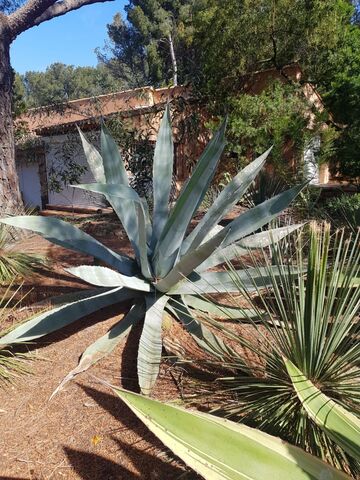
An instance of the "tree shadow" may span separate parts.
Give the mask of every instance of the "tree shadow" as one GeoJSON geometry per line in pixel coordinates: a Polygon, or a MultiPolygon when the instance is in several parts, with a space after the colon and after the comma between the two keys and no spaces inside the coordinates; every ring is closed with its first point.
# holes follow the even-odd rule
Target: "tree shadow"
{"type": "Polygon", "coordinates": [[[121,453],[125,455],[134,467],[144,475],[140,477],[123,477],[128,479],[137,478],[160,480],[169,480],[181,478],[188,480],[193,480],[202,478],[191,472],[187,473],[185,478],[183,476],[186,472],[186,468],[181,461],[158,440],[158,439],[115,394],[107,393],[89,386],[79,385],[87,395],[88,395],[100,406],[114,417],[120,423],[118,432],[126,436],[126,431],[130,431],[136,434],[139,438],[139,443],[144,440],[152,446],[146,448],[127,443],[118,438],[114,435],[111,436],[112,440],[119,446],[121,453]]]}

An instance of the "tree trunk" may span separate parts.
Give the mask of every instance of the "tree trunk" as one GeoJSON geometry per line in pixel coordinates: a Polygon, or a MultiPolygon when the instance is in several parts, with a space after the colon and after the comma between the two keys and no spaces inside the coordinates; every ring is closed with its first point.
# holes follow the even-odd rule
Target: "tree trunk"
{"type": "Polygon", "coordinates": [[[170,50],[171,59],[173,68],[173,85],[176,86],[178,85],[177,63],[174,47],[173,42],[173,40],[171,34],[169,34],[168,38],[170,50]]]}
{"type": "Polygon", "coordinates": [[[9,53],[11,41],[6,17],[0,13],[0,214],[9,213],[15,213],[23,209],[23,204],[20,192],[18,179],[15,162],[14,133],[12,114],[12,85],[13,75],[11,66],[9,53]]]}

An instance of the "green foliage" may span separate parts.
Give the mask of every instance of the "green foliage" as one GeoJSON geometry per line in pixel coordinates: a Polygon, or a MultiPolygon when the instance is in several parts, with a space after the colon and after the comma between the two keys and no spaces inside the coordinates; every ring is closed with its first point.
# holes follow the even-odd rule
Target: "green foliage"
{"type": "Polygon", "coordinates": [[[332,220],[335,223],[339,222],[341,226],[348,226],[355,234],[360,225],[360,194],[350,195],[346,195],[344,194],[339,197],[336,197],[330,200],[326,203],[325,208],[327,214],[332,220]]]}
{"type": "MultiPolygon", "coordinates": [[[[257,124],[257,132],[249,127],[248,132],[243,124],[248,125],[242,115],[242,110],[250,112],[256,107],[257,101],[247,97],[258,72],[274,69],[285,83],[294,86],[293,80],[284,67],[288,65],[300,65],[302,72],[301,85],[307,82],[316,87],[324,100],[326,109],[332,116],[324,115],[323,121],[329,125],[332,139],[325,139],[326,133],[322,132],[323,142],[322,150],[326,158],[335,158],[334,169],[344,176],[358,182],[360,163],[358,159],[360,140],[359,110],[360,100],[360,30],[358,22],[358,5],[352,6],[352,2],[344,0],[301,0],[294,2],[290,0],[271,1],[263,0],[230,0],[225,3],[220,0],[203,0],[196,3],[194,18],[194,47],[199,53],[198,63],[201,74],[194,79],[199,91],[213,101],[215,113],[224,113],[237,99],[240,103],[239,121],[235,110],[234,117],[240,128],[239,137],[244,129],[252,141],[250,147],[256,150],[263,141],[263,133],[257,124]],[[240,107],[247,102],[248,110],[240,107]],[[241,100],[241,94],[245,94],[245,99],[241,100]]],[[[291,138],[295,143],[297,157],[300,152],[306,130],[299,113],[299,99],[296,94],[288,91],[286,100],[277,104],[278,116],[272,109],[276,104],[275,99],[267,99],[269,119],[272,113],[275,131],[279,131],[286,135],[287,125],[293,130],[291,138]]],[[[280,152],[284,137],[281,133],[279,142],[274,142],[280,152]]],[[[263,120],[262,112],[258,111],[261,125],[272,125],[263,120]]]]}
{"type": "Polygon", "coordinates": [[[212,321],[213,325],[233,340],[234,351],[230,353],[224,350],[223,355],[207,362],[211,369],[220,368],[222,372],[212,384],[202,385],[204,395],[211,393],[215,399],[208,398],[218,414],[240,421],[270,433],[301,447],[337,467],[358,476],[360,469],[359,456],[343,446],[338,440],[334,443],[334,435],[318,423],[325,420],[320,412],[318,421],[303,408],[304,397],[299,397],[293,373],[290,377],[285,358],[289,361],[323,394],[359,418],[360,391],[359,387],[360,373],[359,362],[360,346],[356,340],[359,330],[360,289],[358,284],[360,273],[360,232],[351,239],[340,231],[332,239],[329,225],[321,227],[312,226],[310,233],[310,243],[303,237],[295,237],[293,250],[280,245],[273,248],[271,261],[264,257],[268,267],[258,266],[254,257],[255,270],[272,279],[265,289],[255,287],[257,296],[248,294],[249,287],[234,270],[230,272],[253,310],[258,310],[259,314],[256,324],[251,318],[246,319],[253,327],[247,326],[246,335],[235,333],[222,324],[212,321]],[[278,279],[271,275],[271,270],[275,264],[281,272],[278,279]],[[292,268],[294,264],[298,266],[298,274],[294,277],[292,268]]]}
{"type": "Polygon", "coordinates": [[[80,98],[95,96],[121,90],[123,88],[123,84],[113,77],[108,70],[102,65],[95,67],[76,67],[59,63],[54,63],[47,68],[45,72],[28,71],[21,77],[25,90],[25,97],[27,108],[52,105],[80,98]]]}
{"type": "Polygon", "coordinates": [[[302,93],[300,85],[286,84],[279,81],[274,81],[267,88],[257,95],[245,93],[229,101],[229,124],[230,150],[236,153],[240,164],[246,163],[250,151],[254,156],[263,151],[270,140],[274,147],[271,154],[271,163],[276,175],[288,181],[292,176],[295,183],[297,177],[302,178],[302,166],[303,153],[308,143],[319,134],[322,138],[320,149],[317,155],[323,161],[327,160],[326,155],[334,140],[335,132],[331,135],[331,126],[327,130],[326,135],[322,135],[323,125],[323,118],[316,109],[311,106],[302,93]],[[296,161],[297,173],[294,172],[294,166],[290,165],[289,154],[286,158],[286,151],[291,151],[291,156],[296,161]],[[307,128],[310,111],[314,117],[313,126],[311,130],[307,128]]]}
{"type": "MultiPolygon", "coordinates": [[[[303,186],[294,187],[243,213],[222,229],[218,224],[239,200],[264,165],[270,149],[238,173],[225,187],[206,214],[190,234],[186,235],[191,221],[203,200],[213,177],[225,144],[225,121],[218,129],[200,157],[189,180],[181,192],[173,208],[169,209],[174,160],[173,145],[169,106],[167,107],[160,126],[153,161],[153,213],[151,219],[147,202],[130,187],[125,166],[115,142],[103,124],[101,134],[101,155],[80,131],[81,138],[90,168],[97,183],[73,186],[93,192],[103,194],[119,218],[134,250],[134,258],[118,254],[75,227],[55,218],[23,216],[1,219],[2,223],[34,231],[54,243],[95,257],[116,270],[98,266],[85,266],[69,269],[70,273],[88,283],[101,288],[83,298],[49,311],[18,327],[0,340],[1,345],[35,339],[64,326],[93,311],[129,298],[133,300],[133,309],[119,326],[114,326],[107,337],[96,342],[87,349],[78,367],[66,377],[63,383],[111,351],[137,321],[144,320],[139,346],[137,367],[140,387],[144,393],[149,394],[157,378],[162,350],[161,330],[165,311],[173,313],[203,348],[214,353],[218,350],[219,342],[210,331],[191,316],[182,296],[195,294],[205,288],[208,293],[219,291],[219,285],[224,284],[229,288],[236,288],[227,272],[206,272],[203,263],[210,260],[214,266],[222,262],[221,252],[241,242],[256,246],[259,234],[251,235],[275,218],[292,202],[303,186]]],[[[269,245],[275,236],[278,240],[289,234],[290,228],[271,231],[261,238],[261,245],[269,245]]],[[[269,282],[253,270],[238,273],[243,279],[248,278],[249,289],[253,289],[249,279],[253,278],[258,286],[265,285],[269,282]]],[[[277,269],[273,268],[272,275],[277,276],[277,269]]]]}
{"type": "Polygon", "coordinates": [[[99,59],[107,65],[117,78],[126,83],[129,88],[146,85],[158,86],[173,83],[174,71],[170,49],[170,38],[173,43],[179,78],[179,83],[185,82],[194,68],[194,52],[192,45],[193,29],[191,11],[194,0],[155,0],[150,2],[142,0],[131,0],[125,8],[128,21],[124,21],[120,14],[115,15],[113,22],[108,27],[108,32],[110,43],[103,52],[98,51],[99,59]]]}
{"type": "Polygon", "coordinates": [[[122,390],[113,388],[115,392],[145,425],[169,448],[188,465],[204,478],[210,480],[262,480],[266,478],[272,478],[280,480],[311,480],[328,478],[346,480],[348,476],[293,446],[286,444],[278,439],[246,426],[220,419],[208,414],[192,411],[166,404],[122,390]]]}
{"type": "MultiPolygon", "coordinates": [[[[25,361],[29,358],[26,354],[16,353],[7,348],[0,350],[0,382],[12,382],[19,374],[23,374],[29,372],[25,361]]],[[[20,305],[24,297],[17,298],[20,292],[21,286],[12,290],[13,285],[11,283],[6,289],[2,291],[0,301],[0,334],[3,335],[9,330],[8,319],[16,315],[16,310],[20,305]]]]}
{"type": "Polygon", "coordinates": [[[18,276],[25,278],[29,276],[38,268],[42,266],[46,263],[44,257],[40,255],[21,253],[21,251],[17,251],[11,243],[11,236],[8,225],[0,225],[0,283],[7,284],[13,281],[18,276]]]}

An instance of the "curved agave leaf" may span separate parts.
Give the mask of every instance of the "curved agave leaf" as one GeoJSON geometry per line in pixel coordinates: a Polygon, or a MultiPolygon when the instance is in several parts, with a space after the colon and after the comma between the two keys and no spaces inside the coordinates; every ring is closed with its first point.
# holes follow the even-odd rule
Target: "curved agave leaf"
{"type": "Polygon", "coordinates": [[[197,163],[192,176],[180,195],[165,225],[157,247],[157,257],[168,257],[180,247],[187,228],[193,216],[204,197],[215,172],[216,167],[223,151],[225,144],[224,132],[225,134],[226,121],[224,121],[207,146],[197,163]]]}
{"type": "Polygon", "coordinates": [[[66,271],[88,283],[96,286],[105,287],[125,287],[129,289],[147,292],[151,292],[151,285],[140,278],[133,276],[124,276],[117,272],[106,267],[83,265],[82,266],[67,268],[66,271]]]}
{"type": "Polygon", "coordinates": [[[94,183],[92,184],[71,185],[75,188],[91,191],[95,193],[99,193],[104,195],[112,207],[122,224],[135,252],[135,256],[139,259],[138,232],[138,222],[134,202],[139,201],[139,198],[134,190],[126,185],[122,184],[115,185],[113,184],[108,184],[94,183]]]}
{"type": "Polygon", "coordinates": [[[136,297],[136,292],[121,288],[117,288],[110,290],[99,289],[98,293],[94,294],[94,290],[90,292],[88,298],[83,298],[74,302],[60,306],[40,314],[22,324],[4,336],[0,338],[0,347],[15,343],[28,342],[41,337],[58,330],[93,312],[110,305],[136,297]]]}
{"type": "Polygon", "coordinates": [[[160,125],[155,148],[153,166],[153,195],[154,199],[153,218],[153,235],[152,244],[156,244],[160,236],[168,216],[168,208],[171,189],[172,185],[173,167],[173,142],[170,117],[170,110],[169,105],[167,105],[160,125]]]}
{"type": "Polygon", "coordinates": [[[347,411],[324,394],[288,359],[283,359],[297,395],[309,417],[332,439],[350,455],[360,462],[360,419],[351,413],[347,411]]]}
{"type": "Polygon", "coordinates": [[[302,227],[305,224],[295,224],[289,226],[281,227],[263,231],[246,237],[237,242],[222,248],[222,247],[219,248],[211,255],[196,269],[198,272],[202,272],[219,264],[228,262],[232,260],[248,254],[248,249],[260,249],[274,244],[278,242],[294,231],[302,227]]]}
{"type": "Polygon", "coordinates": [[[255,309],[245,308],[240,308],[232,307],[218,303],[212,300],[210,301],[197,296],[191,295],[184,295],[184,300],[187,305],[193,308],[209,314],[214,315],[219,318],[230,319],[255,319],[259,317],[259,310],[255,309]]]}
{"type": "Polygon", "coordinates": [[[223,342],[221,338],[216,336],[202,323],[197,319],[193,317],[185,301],[185,297],[179,298],[177,299],[172,299],[170,303],[167,307],[174,316],[178,319],[200,347],[201,348],[212,355],[224,357],[224,351],[232,355],[232,350],[223,342]]]}
{"type": "Polygon", "coordinates": [[[70,381],[79,374],[85,371],[100,360],[111,353],[115,348],[129,333],[131,329],[144,315],[144,307],[143,303],[138,303],[133,305],[127,315],[118,322],[104,335],[98,339],[88,347],[81,356],[78,366],[67,375],[53,393],[50,398],[50,399],[54,396],[70,381]]]}
{"type": "Polygon", "coordinates": [[[287,480],[351,480],[348,476],[300,449],[258,430],[204,413],[189,411],[129,392],[112,387],[114,391],[136,415],[159,439],[188,465],[207,480],[262,480],[266,479],[287,480]]]}
{"type": "Polygon", "coordinates": [[[214,227],[234,206],[247,190],[263,166],[268,156],[272,149],[272,147],[248,165],[235,176],[231,182],[229,182],[216,199],[202,219],[186,239],[182,246],[182,252],[184,253],[190,249],[196,248],[204,239],[208,231],[214,227]]]}
{"type": "Polygon", "coordinates": [[[100,154],[94,146],[89,142],[84,134],[79,127],[77,127],[82,143],[83,148],[87,161],[87,162],[94,177],[97,182],[104,183],[106,181],[104,169],[103,160],[100,154]]]}
{"type": "Polygon", "coordinates": [[[279,215],[295,198],[301,190],[305,187],[306,183],[296,186],[286,191],[281,193],[276,196],[245,212],[235,219],[225,228],[231,230],[224,243],[224,247],[238,241],[254,232],[268,223],[279,215]]]}
{"type": "Polygon", "coordinates": [[[37,233],[49,241],[60,246],[86,254],[90,255],[103,261],[126,275],[131,275],[136,272],[136,263],[128,257],[122,256],[114,252],[89,235],[72,225],[59,219],[47,217],[35,216],[16,216],[7,218],[0,219],[0,222],[19,228],[30,230],[37,233]]]}
{"type": "Polygon", "coordinates": [[[122,199],[131,200],[136,212],[136,224],[132,222],[132,228],[136,228],[136,236],[137,238],[136,249],[140,264],[142,273],[145,278],[151,279],[152,275],[148,260],[147,234],[149,221],[146,217],[146,212],[143,201],[133,189],[124,185],[114,185],[92,184],[86,184],[82,185],[73,185],[77,188],[81,188],[98,193],[104,193],[111,203],[113,199],[121,198],[122,199]]]}
{"type": "Polygon", "coordinates": [[[223,241],[226,236],[229,232],[224,229],[220,234],[216,235],[207,242],[202,244],[195,249],[187,252],[167,275],[159,281],[156,285],[157,290],[167,292],[173,286],[193,272],[197,266],[201,264],[223,241]]]}
{"type": "MultiPolygon", "coordinates": [[[[206,293],[218,293],[237,292],[239,289],[239,283],[241,283],[242,288],[247,290],[248,292],[255,291],[259,288],[271,286],[275,279],[281,272],[277,266],[268,267],[251,268],[244,270],[213,272],[205,272],[200,274],[195,272],[169,290],[168,294],[195,294],[200,295],[206,293]]],[[[298,274],[298,270],[294,269],[294,275],[298,274]]]]}
{"type": "Polygon", "coordinates": [[[101,153],[103,160],[104,170],[107,184],[121,185],[122,184],[128,186],[129,182],[127,173],[117,145],[111,136],[109,132],[104,123],[102,123],[100,140],[101,142],[101,153]]]}
{"type": "Polygon", "coordinates": [[[166,295],[158,297],[158,299],[155,294],[146,296],[146,310],[143,329],[140,339],[138,352],[137,367],[139,384],[142,394],[149,395],[158,377],[162,348],[162,326],[164,309],[169,299],[166,295]]]}

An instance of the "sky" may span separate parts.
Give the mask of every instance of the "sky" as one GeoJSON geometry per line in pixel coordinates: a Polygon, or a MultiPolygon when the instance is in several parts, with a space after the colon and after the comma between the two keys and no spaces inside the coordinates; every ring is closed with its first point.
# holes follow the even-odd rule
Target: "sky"
{"type": "Polygon", "coordinates": [[[30,70],[41,71],[54,62],[59,62],[79,66],[94,66],[98,63],[94,52],[95,48],[103,46],[107,37],[106,25],[111,22],[115,13],[122,12],[127,0],[116,0],[110,2],[95,4],[83,7],[76,11],[70,12],[63,16],[48,21],[21,34],[13,43],[11,49],[11,60],[13,68],[20,74],[30,70]]]}

